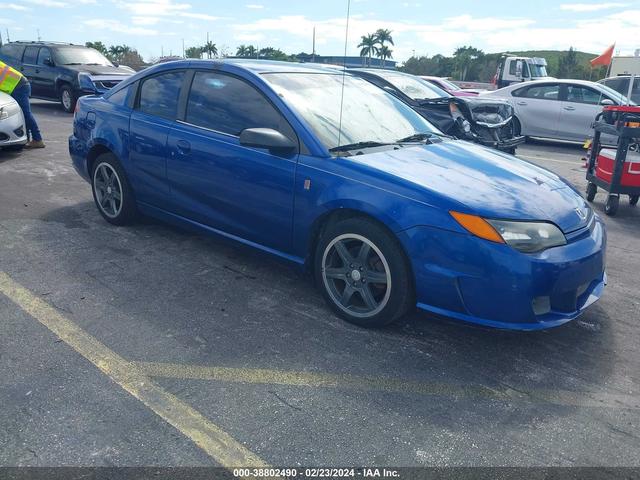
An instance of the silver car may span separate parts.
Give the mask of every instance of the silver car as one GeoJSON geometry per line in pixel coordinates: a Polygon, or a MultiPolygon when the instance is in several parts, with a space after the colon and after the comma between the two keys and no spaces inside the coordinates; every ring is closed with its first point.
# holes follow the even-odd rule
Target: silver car
{"type": "MultiPolygon", "coordinates": [[[[514,84],[482,95],[502,98],[509,101],[514,107],[516,117],[515,121],[516,129],[520,128],[520,135],[539,137],[577,142],[583,142],[593,134],[592,124],[597,114],[602,111],[603,105],[614,105],[627,104],[626,97],[607,86],[593,82],[578,80],[553,80],[537,81],[514,84]]],[[[605,143],[615,142],[615,138],[602,138],[605,143]]]]}
{"type": "Polygon", "coordinates": [[[22,111],[19,105],[10,95],[0,92],[0,148],[19,149],[27,143],[27,137],[24,118],[22,111]]]}

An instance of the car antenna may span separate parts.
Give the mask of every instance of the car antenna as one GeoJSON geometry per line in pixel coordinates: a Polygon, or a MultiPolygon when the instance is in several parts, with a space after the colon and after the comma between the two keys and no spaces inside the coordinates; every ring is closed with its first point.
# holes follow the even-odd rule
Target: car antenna
{"type": "Polygon", "coordinates": [[[338,139],[337,146],[341,146],[342,122],[343,110],[344,92],[346,69],[347,48],[348,44],[349,21],[350,13],[350,4],[351,0],[347,0],[347,13],[346,18],[345,41],[343,62],[342,83],[340,105],[339,124],[338,139]]]}

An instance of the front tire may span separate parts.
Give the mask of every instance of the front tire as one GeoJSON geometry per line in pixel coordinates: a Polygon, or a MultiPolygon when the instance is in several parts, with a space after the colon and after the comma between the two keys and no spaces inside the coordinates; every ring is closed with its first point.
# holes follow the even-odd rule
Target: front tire
{"type": "Polygon", "coordinates": [[[69,85],[63,85],[60,90],[60,102],[62,107],[65,112],[69,113],[73,113],[75,109],[76,103],[78,98],[77,96],[69,85]]]}
{"type": "Polygon", "coordinates": [[[593,202],[597,193],[597,186],[595,183],[589,182],[587,186],[586,194],[586,198],[589,202],[593,202]]]}
{"type": "Polygon", "coordinates": [[[364,327],[378,327],[386,325],[402,317],[414,304],[414,292],[411,271],[403,251],[397,239],[378,223],[365,218],[353,218],[340,221],[328,227],[321,237],[316,249],[314,267],[316,282],[329,306],[338,316],[351,323],[364,327]]]}
{"type": "Polygon", "coordinates": [[[617,212],[619,205],[619,196],[617,195],[609,195],[605,205],[605,213],[609,216],[615,216],[617,212]]]}
{"type": "Polygon", "coordinates": [[[92,168],[91,181],[93,196],[99,212],[106,221],[115,225],[123,225],[131,223],[135,218],[137,213],[134,196],[123,169],[114,154],[107,153],[98,156],[92,168]]]}

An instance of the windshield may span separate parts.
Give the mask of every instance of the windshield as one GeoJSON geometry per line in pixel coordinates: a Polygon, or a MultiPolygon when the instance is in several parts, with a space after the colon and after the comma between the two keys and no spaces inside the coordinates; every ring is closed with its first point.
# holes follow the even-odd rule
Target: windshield
{"type": "Polygon", "coordinates": [[[438,78],[438,82],[444,85],[449,89],[453,91],[462,90],[459,86],[448,80],[443,78],[438,78]]]}
{"type": "Polygon", "coordinates": [[[71,47],[67,48],[59,48],[55,49],[55,59],[57,64],[67,65],[71,64],[88,65],[113,66],[113,64],[103,55],[95,49],[87,48],[78,48],[71,47]]]}
{"type": "Polygon", "coordinates": [[[546,66],[537,64],[529,64],[529,65],[531,72],[531,77],[547,77],[548,75],[547,71],[546,70],[546,66]]]}
{"type": "Polygon", "coordinates": [[[305,120],[328,150],[339,146],[364,142],[392,143],[419,133],[430,133],[442,135],[439,130],[401,101],[365,80],[349,75],[344,75],[344,96],[342,118],[340,112],[343,75],[332,73],[264,73],[264,77],[278,94],[282,98],[305,120]],[[340,120],[342,125],[340,135],[339,130],[340,120]]]}
{"type": "Polygon", "coordinates": [[[598,88],[604,93],[611,97],[615,101],[622,105],[636,105],[636,103],[632,101],[630,102],[626,96],[607,86],[602,84],[598,84],[598,88]]]}
{"type": "Polygon", "coordinates": [[[382,71],[375,73],[385,79],[409,97],[416,100],[442,98],[452,96],[439,87],[415,76],[382,71]]]}

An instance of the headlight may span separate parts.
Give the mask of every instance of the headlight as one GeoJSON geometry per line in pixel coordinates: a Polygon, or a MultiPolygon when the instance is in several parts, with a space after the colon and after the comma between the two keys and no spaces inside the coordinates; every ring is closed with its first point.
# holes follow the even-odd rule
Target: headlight
{"type": "Polygon", "coordinates": [[[451,115],[452,116],[455,121],[459,118],[464,118],[464,116],[457,104],[453,101],[449,101],[449,108],[451,115]]]}
{"type": "Polygon", "coordinates": [[[90,76],[86,73],[80,72],[78,75],[78,80],[80,88],[84,90],[95,90],[95,86],[90,76]]]}
{"type": "Polygon", "coordinates": [[[531,253],[538,252],[553,247],[564,245],[567,243],[564,235],[558,227],[553,224],[545,222],[518,222],[495,220],[487,220],[498,232],[507,244],[520,251],[526,253],[531,253]]]}
{"type": "Polygon", "coordinates": [[[551,223],[545,222],[534,222],[512,221],[485,219],[478,216],[451,211],[453,218],[464,228],[471,233],[481,238],[498,243],[505,243],[523,253],[535,253],[549,248],[563,245],[567,243],[564,235],[558,227],[551,223]]]}
{"type": "Polygon", "coordinates": [[[0,108],[0,120],[3,120],[18,114],[22,111],[17,103],[10,103],[0,108]]]}

